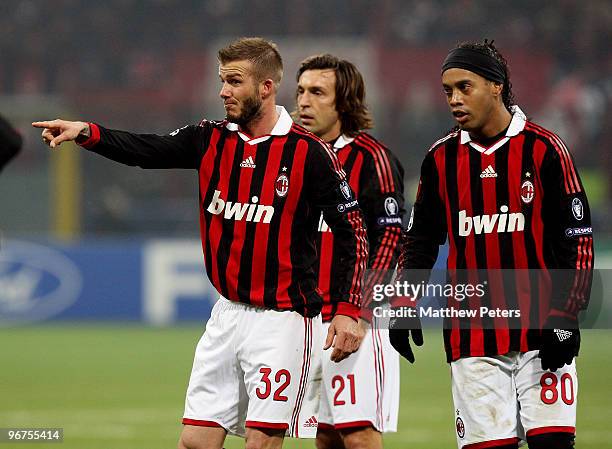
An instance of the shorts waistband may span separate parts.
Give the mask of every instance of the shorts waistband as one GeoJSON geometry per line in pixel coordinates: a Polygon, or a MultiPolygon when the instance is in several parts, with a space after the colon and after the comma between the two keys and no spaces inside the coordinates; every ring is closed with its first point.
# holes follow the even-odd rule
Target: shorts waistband
{"type": "Polygon", "coordinates": [[[262,312],[268,310],[273,310],[253,305],[235,301],[230,300],[221,295],[219,295],[216,305],[220,310],[245,310],[258,312],[260,311],[262,312]]]}
{"type": "MultiPolygon", "coordinates": [[[[303,316],[299,312],[292,310],[280,310],[262,307],[250,304],[243,303],[238,301],[233,301],[228,299],[221,295],[220,294],[218,299],[214,306],[214,308],[220,312],[223,311],[240,310],[254,312],[259,313],[269,311],[277,312],[282,313],[294,313],[303,316]]],[[[317,317],[321,318],[321,313],[315,316],[317,317]]]]}

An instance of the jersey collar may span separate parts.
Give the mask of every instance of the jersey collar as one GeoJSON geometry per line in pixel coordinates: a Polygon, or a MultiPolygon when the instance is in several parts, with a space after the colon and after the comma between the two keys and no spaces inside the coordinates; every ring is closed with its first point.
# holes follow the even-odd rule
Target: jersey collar
{"type": "Polygon", "coordinates": [[[350,137],[343,134],[338,137],[334,143],[333,148],[336,152],[347,145],[354,141],[354,137],[350,137]]]}
{"type": "Polygon", "coordinates": [[[510,109],[513,114],[511,121],[505,136],[493,145],[487,148],[475,142],[473,142],[468,132],[463,130],[460,133],[460,141],[462,145],[469,144],[473,148],[482,153],[489,155],[499,148],[503,146],[510,138],[515,136],[522,132],[525,126],[526,120],[526,116],[521,109],[517,105],[513,105],[510,109]]]}
{"type": "Polygon", "coordinates": [[[237,123],[229,122],[226,124],[226,128],[231,131],[237,132],[240,137],[247,143],[251,145],[254,145],[269,139],[272,136],[280,136],[288,134],[293,124],[293,122],[289,114],[283,106],[276,105],[276,112],[280,115],[275,125],[269,134],[253,138],[242,132],[237,123]]]}

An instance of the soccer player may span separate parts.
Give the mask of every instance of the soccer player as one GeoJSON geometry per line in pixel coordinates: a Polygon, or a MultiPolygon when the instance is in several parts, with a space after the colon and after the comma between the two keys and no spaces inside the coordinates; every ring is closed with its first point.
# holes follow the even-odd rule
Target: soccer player
{"type": "Polygon", "coordinates": [[[292,121],[286,110],[274,103],[282,75],[282,60],[275,44],[260,38],[243,38],[218,51],[221,96],[227,115],[223,121],[204,120],[197,125],[188,125],[164,136],[111,130],[94,123],[58,121],[34,122],[53,149],[63,141],[74,140],[85,148],[121,163],[148,168],[186,168],[198,170],[201,237],[207,275],[220,294],[197,348],[188,389],[179,449],[221,449],[227,433],[245,436],[247,448],[280,448],[285,436],[314,438],[316,432],[319,385],[314,377],[319,376],[322,340],[321,297],[317,291],[315,238],[321,212],[337,237],[344,265],[339,274],[343,280],[338,296],[339,306],[328,332],[325,347],[335,346],[330,358],[337,363],[358,349],[359,337],[357,322],[360,311],[361,281],[367,259],[367,239],[361,214],[338,158],[322,141],[292,121]]]}
{"type": "Polygon", "coordinates": [[[0,115],[0,170],[2,170],[11,159],[20,151],[22,144],[22,136],[0,115]]]}
{"type": "MultiPolygon", "coordinates": [[[[445,324],[444,339],[447,360],[450,364],[458,447],[463,448],[517,448],[520,440],[526,440],[531,449],[570,449],[575,438],[577,379],[574,357],[578,355],[580,336],[577,321],[577,310],[586,307],[589,291],[589,273],[593,266],[593,240],[587,198],[572,157],[563,141],[554,133],[528,120],[514,102],[507,63],[493,43],[462,43],[450,52],[442,65],[442,85],[452,114],[459,126],[432,145],[422,164],[419,188],[400,257],[401,278],[412,279],[416,270],[432,268],[440,246],[448,236],[449,252],[447,263],[449,273],[469,279],[485,270],[491,285],[482,305],[496,305],[509,311],[519,306],[520,319],[484,315],[465,319],[453,318],[445,324]],[[565,285],[557,270],[564,270],[570,283],[565,285]],[[472,270],[462,275],[459,270],[472,270]]],[[[390,331],[399,353],[409,352],[411,327],[419,332],[417,319],[392,320],[390,331]]],[[[468,307],[470,301],[451,300],[450,305],[457,309],[468,307]]]]}
{"type": "MultiPolygon", "coordinates": [[[[361,74],[352,63],[328,54],[311,56],[302,62],[297,73],[297,109],[294,115],[303,126],[328,143],[333,149],[342,163],[351,187],[357,196],[366,221],[370,245],[369,268],[375,270],[367,278],[366,293],[374,282],[385,282],[385,270],[394,270],[397,260],[403,213],[403,169],[397,158],[384,145],[364,131],[372,127],[372,117],[365,104],[365,85],[361,74]]],[[[323,359],[323,379],[317,445],[318,449],[347,448],[382,448],[382,432],[396,431],[399,405],[399,356],[389,344],[387,331],[380,328],[365,299],[362,314],[372,325],[360,320],[366,336],[356,354],[338,364],[323,359]]],[[[329,326],[333,316],[345,305],[337,299],[341,297],[343,265],[341,243],[331,231],[322,215],[319,224],[320,237],[318,243],[320,258],[318,263],[319,287],[324,299],[323,310],[323,326],[329,326]]]]}

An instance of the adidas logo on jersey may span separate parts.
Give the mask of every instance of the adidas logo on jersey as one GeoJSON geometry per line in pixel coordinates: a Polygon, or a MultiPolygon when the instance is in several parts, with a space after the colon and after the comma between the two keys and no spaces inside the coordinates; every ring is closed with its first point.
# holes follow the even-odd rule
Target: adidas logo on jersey
{"type": "Polygon", "coordinates": [[[251,222],[257,222],[270,223],[275,211],[274,207],[257,204],[258,200],[258,196],[253,196],[250,203],[245,203],[225,201],[220,198],[221,191],[215,190],[210,203],[206,210],[212,214],[217,215],[223,215],[224,219],[245,220],[251,222]]]}
{"type": "Polygon", "coordinates": [[[245,168],[256,168],[256,165],[252,156],[250,156],[248,157],[240,163],[240,167],[245,168]]]}
{"type": "Polygon", "coordinates": [[[572,336],[572,332],[564,330],[558,329],[554,329],[554,331],[558,338],[560,342],[562,342],[568,339],[572,336]]]}
{"type": "Polygon", "coordinates": [[[495,232],[499,233],[510,232],[519,232],[524,230],[525,218],[521,212],[511,213],[508,214],[508,206],[504,205],[499,208],[501,213],[489,215],[488,214],[469,217],[464,209],[459,211],[458,224],[458,230],[459,236],[465,237],[470,235],[472,231],[476,234],[489,234],[495,232]]]}
{"type": "Polygon", "coordinates": [[[304,427],[318,427],[318,423],[316,418],[314,417],[316,416],[312,416],[304,423],[304,427]]]}
{"type": "Polygon", "coordinates": [[[480,175],[481,178],[494,178],[498,176],[497,174],[491,165],[489,165],[485,170],[484,169],[480,175]]]}

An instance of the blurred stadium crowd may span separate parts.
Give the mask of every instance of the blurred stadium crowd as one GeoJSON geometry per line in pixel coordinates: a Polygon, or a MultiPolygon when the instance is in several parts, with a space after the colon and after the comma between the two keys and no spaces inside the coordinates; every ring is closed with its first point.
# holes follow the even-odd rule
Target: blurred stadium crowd
{"type": "MultiPolygon", "coordinates": [[[[30,121],[56,115],[94,120],[111,127],[163,133],[205,117],[221,118],[214,97],[217,87],[215,45],[243,35],[259,35],[278,40],[282,55],[293,52],[291,43],[307,41],[321,52],[328,50],[326,43],[342,37],[370,54],[366,80],[377,125],[374,134],[396,151],[405,166],[410,203],[423,155],[429,145],[453,125],[439,86],[439,66],[446,53],[457,41],[486,38],[493,39],[509,61],[517,101],[534,120],[562,135],[575,156],[591,200],[595,229],[612,235],[612,186],[610,182],[612,134],[609,118],[612,114],[612,7],[607,0],[508,1],[394,0],[257,0],[114,0],[94,2],[84,0],[22,1],[11,0],[0,3],[0,112],[19,125],[27,141],[22,154],[0,178],[0,225],[7,234],[52,234],[50,188],[55,173],[49,168],[51,156],[42,148],[37,133],[27,127],[30,121]]],[[[81,235],[134,235],[193,236],[197,233],[196,178],[179,172],[146,173],[114,164],[90,155],[82,155],[75,176],[82,179],[79,218],[81,235]]],[[[294,67],[286,67],[282,99],[289,110],[293,105],[294,67]]],[[[297,61],[309,54],[293,54],[297,61]]]]}

